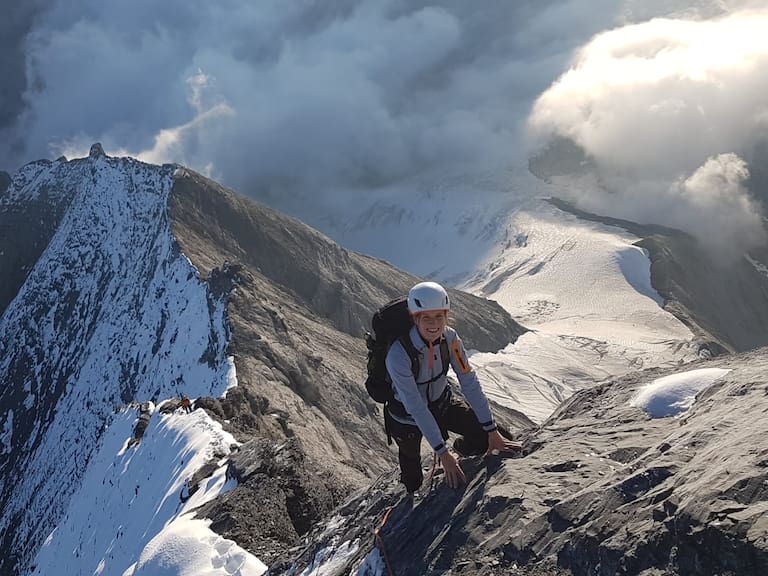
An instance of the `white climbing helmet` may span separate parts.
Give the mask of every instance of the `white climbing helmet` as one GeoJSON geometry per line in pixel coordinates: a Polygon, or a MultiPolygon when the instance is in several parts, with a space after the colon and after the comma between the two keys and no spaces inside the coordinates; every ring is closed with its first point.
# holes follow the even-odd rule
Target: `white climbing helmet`
{"type": "Polygon", "coordinates": [[[450,310],[450,305],[449,298],[445,289],[440,285],[434,282],[421,282],[413,287],[409,292],[407,301],[409,313],[414,314],[430,311],[450,310]]]}

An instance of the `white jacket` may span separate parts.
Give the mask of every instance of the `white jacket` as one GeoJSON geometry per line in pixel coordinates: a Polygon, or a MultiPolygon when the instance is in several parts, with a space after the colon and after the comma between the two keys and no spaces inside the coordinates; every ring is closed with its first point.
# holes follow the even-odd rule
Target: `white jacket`
{"type": "MultiPolygon", "coordinates": [[[[433,415],[429,410],[428,403],[440,399],[448,385],[447,374],[426,385],[426,383],[441,373],[443,365],[439,343],[431,345],[432,360],[430,364],[430,347],[421,337],[415,325],[409,335],[414,346],[419,353],[419,375],[417,380],[414,379],[410,357],[401,343],[397,341],[391,346],[386,358],[386,367],[392,380],[395,399],[402,403],[410,417],[402,417],[391,414],[394,419],[405,424],[416,425],[436,453],[441,454],[447,450],[438,425],[433,415]]],[[[453,328],[447,326],[442,334],[447,343],[450,356],[450,364],[457,376],[463,394],[473,410],[484,430],[490,432],[496,428],[487,399],[481,387],[476,374],[469,364],[465,350],[460,338],[453,328]]]]}

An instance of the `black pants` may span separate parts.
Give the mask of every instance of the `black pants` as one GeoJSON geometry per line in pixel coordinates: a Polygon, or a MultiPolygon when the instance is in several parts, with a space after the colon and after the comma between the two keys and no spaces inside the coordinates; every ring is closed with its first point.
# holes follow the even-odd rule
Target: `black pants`
{"type": "MultiPolygon", "coordinates": [[[[447,440],[449,431],[459,434],[464,438],[463,445],[465,453],[472,454],[481,454],[486,452],[488,447],[488,433],[484,431],[472,409],[462,400],[452,396],[446,401],[444,406],[439,409],[433,410],[433,414],[443,434],[443,439],[447,440]]],[[[393,419],[387,410],[385,410],[386,425],[388,432],[398,445],[401,474],[401,481],[409,492],[415,491],[421,486],[423,479],[420,451],[422,436],[420,429],[416,426],[401,423],[393,419]]]]}

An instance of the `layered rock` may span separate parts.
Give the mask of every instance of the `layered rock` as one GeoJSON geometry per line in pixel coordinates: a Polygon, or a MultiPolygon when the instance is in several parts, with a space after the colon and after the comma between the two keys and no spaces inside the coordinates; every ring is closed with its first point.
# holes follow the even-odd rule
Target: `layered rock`
{"type": "Polygon", "coordinates": [[[526,456],[517,459],[479,458],[463,460],[469,479],[467,487],[454,491],[441,483],[413,501],[405,496],[394,475],[386,476],[335,511],[333,518],[272,566],[271,574],[285,574],[334,561],[339,573],[384,574],[386,561],[397,575],[469,574],[487,576],[494,574],[655,575],[720,574],[759,575],[768,573],[768,409],[768,348],[749,353],[703,362],[685,368],[720,368],[729,372],[698,395],[693,408],[679,417],[653,418],[629,402],[643,386],[671,371],[649,370],[576,393],[541,428],[526,435],[526,456]],[[391,507],[376,548],[373,534],[391,507]]]}

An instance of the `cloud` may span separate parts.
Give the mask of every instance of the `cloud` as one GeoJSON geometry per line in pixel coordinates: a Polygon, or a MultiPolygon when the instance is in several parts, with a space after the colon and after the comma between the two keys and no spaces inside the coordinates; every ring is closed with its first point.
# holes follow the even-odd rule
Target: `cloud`
{"type": "Polygon", "coordinates": [[[763,138],[768,118],[762,96],[766,91],[765,8],[750,0],[547,0],[515,2],[492,0],[477,5],[457,0],[418,1],[388,0],[301,0],[297,2],[232,0],[226,6],[201,0],[136,1],[129,4],[91,0],[35,0],[11,10],[1,25],[0,44],[16,59],[0,59],[5,82],[0,103],[0,167],[10,171],[35,158],[86,155],[92,142],[101,141],[109,154],[128,154],[153,162],[180,162],[243,192],[280,205],[283,196],[379,186],[429,170],[490,167],[524,159],[526,128],[536,143],[556,135],[576,142],[599,169],[601,187],[579,188],[584,208],[629,218],[705,231],[721,206],[752,241],[759,236],[745,179],[726,178],[735,201],[724,207],[729,197],[706,193],[703,174],[739,164],[739,158],[755,162],[749,149],[763,138]]]}
{"type": "MultiPolygon", "coordinates": [[[[45,8],[46,0],[30,0],[26,2],[12,2],[3,7],[3,16],[0,20],[0,70],[2,74],[2,83],[0,83],[0,134],[7,137],[11,134],[2,134],[9,128],[13,127],[18,117],[24,110],[23,94],[28,90],[33,89],[25,67],[24,45],[27,32],[34,21],[45,8]]],[[[20,149],[22,143],[16,138],[15,142],[5,143],[13,149],[20,149]]]]}
{"type": "Polygon", "coordinates": [[[92,141],[101,141],[108,153],[123,151],[200,168],[207,166],[227,184],[257,195],[288,188],[361,187],[389,182],[436,166],[503,162],[520,153],[519,137],[533,98],[558,74],[577,46],[615,20],[615,0],[591,1],[592,13],[584,12],[585,0],[524,2],[489,1],[477,6],[457,1],[347,0],[294,2],[233,0],[225,6],[201,0],[136,1],[128,5],[113,2],[49,0],[48,10],[37,14],[24,32],[27,77],[36,79],[39,90],[25,89],[17,121],[0,137],[0,161],[9,169],[29,160],[87,151],[92,141]],[[4,147],[11,135],[23,142],[23,149],[4,147]]]}
{"type": "Polygon", "coordinates": [[[744,11],[708,20],[682,19],[655,19],[602,32],[580,50],[569,69],[538,98],[528,123],[533,144],[544,142],[555,136],[576,142],[595,167],[601,184],[572,190],[582,207],[638,221],[671,225],[693,233],[713,247],[727,245],[738,250],[766,241],[759,205],[748,191],[749,170],[743,158],[752,158],[755,149],[768,138],[768,44],[764,31],[768,29],[768,10],[744,11]]]}

